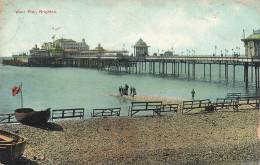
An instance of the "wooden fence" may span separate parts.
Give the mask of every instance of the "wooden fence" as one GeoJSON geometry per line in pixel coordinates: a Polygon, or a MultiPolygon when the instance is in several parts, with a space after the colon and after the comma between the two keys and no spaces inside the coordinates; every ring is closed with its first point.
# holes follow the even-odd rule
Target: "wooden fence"
{"type": "Polygon", "coordinates": [[[15,117],[14,114],[0,114],[0,121],[1,125],[3,123],[14,123],[18,122],[15,117]]]}
{"type": "Polygon", "coordinates": [[[121,108],[107,108],[103,109],[93,109],[93,113],[90,115],[93,117],[100,117],[115,116],[120,116],[120,114],[121,108]]]}
{"type": "Polygon", "coordinates": [[[55,119],[73,118],[75,118],[79,117],[80,119],[83,118],[84,118],[84,113],[85,109],[83,108],[77,108],[73,109],[60,109],[52,110],[52,120],[55,119]]]}

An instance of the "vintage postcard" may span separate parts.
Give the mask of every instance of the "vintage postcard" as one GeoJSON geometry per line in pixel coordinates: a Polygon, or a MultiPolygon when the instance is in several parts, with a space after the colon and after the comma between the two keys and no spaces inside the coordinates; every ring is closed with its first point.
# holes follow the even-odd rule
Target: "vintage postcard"
{"type": "Polygon", "coordinates": [[[259,110],[260,82],[259,78],[260,56],[260,0],[81,0],[0,0],[0,164],[33,164],[37,165],[64,164],[169,164],[177,165],[208,164],[249,164],[256,165],[260,164],[260,143],[259,110]]]}

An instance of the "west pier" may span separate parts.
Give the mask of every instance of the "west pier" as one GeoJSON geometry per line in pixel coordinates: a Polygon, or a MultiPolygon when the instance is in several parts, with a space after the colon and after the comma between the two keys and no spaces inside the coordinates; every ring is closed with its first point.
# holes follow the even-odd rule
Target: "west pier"
{"type": "Polygon", "coordinates": [[[37,43],[30,51],[30,53],[13,53],[13,60],[4,60],[2,64],[21,66],[44,67],[78,67],[95,68],[101,71],[120,72],[128,74],[134,74],[143,73],[165,75],[171,75],[178,77],[185,74],[187,78],[196,79],[196,67],[199,65],[203,65],[203,77],[205,80],[207,75],[211,81],[212,75],[212,65],[218,65],[219,80],[223,71],[224,73],[224,79],[228,81],[228,79],[232,78],[231,73],[233,76],[233,81],[236,82],[236,70],[237,66],[243,66],[243,80],[245,83],[245,87],[248,88],[249,84],[249,74],[251,74],[251,81],[258,90],[259,86],[260,46],[260,30],[253,30],[253,34],[246,38],[244,33],[243,39],[240,40],[244,42],[245,50],[245,55],[240,55],[240,48],[236,47],[236,52],[233,48],[231,54],[227,55],[227,51],[225,48],[225,56],[222,52],[217,56],[215,45],[215,54],[206,56],[200,55],[195,56],[195,51],[192,49],[192,54],[188,54],[188,49],[186,56],[177,54],[174,54],[174,51],[167,51],[163,54],[159,54],[159,48],[158,53],[154,53],[153,56],[149,56],[148,48],[150,47],[140,38],[133,47],[135,52],[130,57],[125,49],[121,50],[106,50],[99,44],[95,49],[90,50],[83,37],[82,42],[77,42],[71,39],[58,39],[52,42],[45,42],[41,47],[41,49],[37,47],[37,43]]]}
{"type": "Polygon", "coordinates": [[[134,74],[145,73],[150,74],[169,75],[173,75],[178,77],[181,74],[185,74],[189,78],[195,79],[197,65],[203,65],[203,70],[204,80],[206,77],[206,72],[208,77],[207,78],[211,79],[212,75],[212,65],[218,65],[219,69],[217,72],[219,73],[219,78],[224,71],[224,76],[225,80],[229,79],[229,74],[233,74],[233,81],[235,81],[236,71],[237,66],[242,66],[244,69],[244,76],[245,87],[248,88],[249,80],[250,76],[252,81],[254,80],[255,87],[258,89],[260,84],[259,83],[259,74],[260,58],[236,57],[227,57],[205,56],[174,56],[170,57],[150,56],[142,57],[120,56],[70,56],[52,57],[30,56],[14,56],[14,60],[4,60],[3,64],[19,66],[44,67],[73,67],[94,68],[100,71],[119,72],[130,74],[134,74]],[[225,67],[222,72],[222,68],[225,67]]]}

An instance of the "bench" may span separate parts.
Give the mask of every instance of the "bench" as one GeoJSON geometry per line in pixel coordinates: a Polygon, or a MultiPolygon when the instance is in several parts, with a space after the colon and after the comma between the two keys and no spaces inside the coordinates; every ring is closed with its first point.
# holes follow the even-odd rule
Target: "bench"
{"type": "Polygon", "coordinates": [[[178,106],[180,105],[176,104],[163,104],[161,109],[160,112],[173,112],[177,113],[178,109],[178,106]]]}
{"type": "Polygon", "coordinates": [[[226,108],[227,109],[231,108],[230,107],[234,109],[232,110],[238,110],[237,98],[217,98],[216,101],[215,106],[217,111],[218,107],[220,107],[222,109],[226,108]]]}
{"type": "Polygon", "coordinates": [[[84,113],[85,109],[83,108],[75,108],[73,109],[60,109],[52,110],[52,120],[55,119],[73,118],[79,117],[80,119],[83,118],[84,118],[84,113]]]}
{"type": "Polygon", "coordinates": [[[237,98],[241,97],[241,93],[227,93],[227,98],[237,98]]]}
{"type": "Polygon", "coordinates": [[[14,114],[0,114],[0,123],[13,123],[17,122],[17,121],[14,116],[14,114]],[[15,120],[12,120],[13,119],[15,120]]]}
{"type": "Polygon", "coordinates": [[[191,111],[191,110],[198,109],[205,109],[203,110],[209,109],[209,108],[211,104],[210,99],[205,99],[201,100],[197,100],[187,101],[183,101],[182,107],[181,110],[183,115],[184,111],[187,111],[184,113],[187,113],[191,111]]]}
{"type": "Polygon", "coordinates": [[[151,111],[153,112],[153,115],[156,114],[160,116],[161,115],[162,101],[151,101],[149,102],[132,102],[131,105],[131,111],[130,109],[131,114],[130,115],[132,116],[137,113],[141,111],[146,111],[144,112],[151,111]]]}
{"type": "Polygon", "coordinates": [[[120,116],[120,114],[121,108],[107,108],[103,109],[93,109],[93,113],[90,115],[93,117],[102,117],[106,116],[104,117],[109,116],[120,116]]]}
{"type": "Polygon", "coordinates": [[[249,105],[255,107],[253,108],[258,108],[259,106],[259,102],[258,97],[254,96],[243,96],[245,97],[240,97],[236,99],[238,106],[249,105]]]}

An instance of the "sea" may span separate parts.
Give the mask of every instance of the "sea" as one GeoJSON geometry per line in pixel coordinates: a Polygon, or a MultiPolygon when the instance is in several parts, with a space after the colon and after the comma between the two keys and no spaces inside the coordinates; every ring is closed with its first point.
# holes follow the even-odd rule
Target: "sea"
{"type": "MultiPolygon", "coordinates": [[[[136,88],[137,95],[144,95],[170,97],[185,99],[191,99],[191,92],[193,88],[196,92],[195,99],[210,99],[213,103],[218,98],[224,98],[229,93],[242,93],[243,95],[258,96],[260,92],[255,88],[254,79],[251,79],[251,68],[249,68],[249,87],[246,88],[243,76],[243,66],[236,66],[236,76],[234,82],[233,73],[233,66],[229,66],[229,76],[227,81],[224,77],[224,66],[221,67],[221,76],[219,76],[219,65],[212,65],[212,74],[210,79],[208,64],[206,67],[206,73],[204,78],[204,65],[196,65],[196,75],[195,79],[188,76],[184,71],[184,64],[181,72],[179,72],[179,76],[172,74],[172,66],[168,64],[168,75],[164,75],[158,74],[158,66],[156,66],[156,74],[149,74],[148,70],[148,65],[146,65],[147,69],[141,73],[134,73],[130,74],[123,72],[114,72],[87,68],[65,67],[25,67],[11,66],[0,64],[0,114],[6,114],[13,113],[16,108],[21,108],[21,92],[15,96],[12,96],[12,88],[22,83],[23,107],[29,107],[35,110],[43,110],[48,108],[55,109],[85,108],[85,118],[90,118],[93,109],[104,108],[115,108],[122,107],[121,115],[127,116],[129,107],[131,103],[130,101],[109,95],[119,93],[119,87],[127,85],[136,88]]],[[[2,61],[3,56],[0,61],[2,61]]]]}

